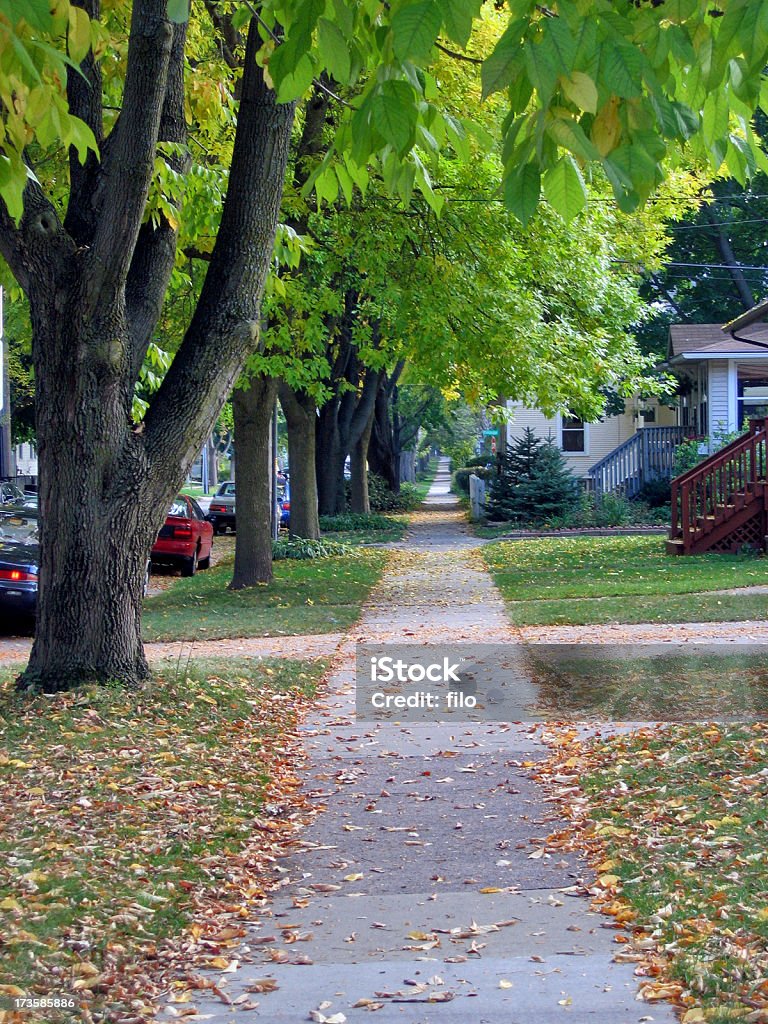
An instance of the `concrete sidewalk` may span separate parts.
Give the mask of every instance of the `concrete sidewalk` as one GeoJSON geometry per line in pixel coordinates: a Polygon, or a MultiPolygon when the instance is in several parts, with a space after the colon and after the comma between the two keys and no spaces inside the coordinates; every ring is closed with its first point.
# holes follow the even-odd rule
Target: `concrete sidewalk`
{"type": "Polygon", "coordinates": [[[544,794],[528,777],[522,763],[546,755],[531,729],[521,726],[462,722],[418,724],[356,723],[354,715],[354,642],[363,640],[516,643],[499,595],[471,551],[479,542],[470,536],[448,490],[448,467],[443,461],[423,513],[416,516],[401,555],[378,586],[353,637],[343,647],[326,696],[303,726],[309,760],[306,786],[323,810],[301,836],[301,848],[275,868],[281,884],[268,908],[252,921],[236,973],[216,975],[216,981],[239,1006],[227,1007],[214,997],[194,999],[199,1012],[214,1021],[249,1020],[283,1024],[308,1020],[361,1021],[371,1009],[378,1024],[456,1024],[471,1021],[481,1024],[638,1024],[642,1021],[670,1024],[677,1018],[670,1006],[637,1002],[632,965],[613,963],[615,931],[575,892],[591,872],[572,855],[542,853],[545,838],[560,827],[544,794]]]}

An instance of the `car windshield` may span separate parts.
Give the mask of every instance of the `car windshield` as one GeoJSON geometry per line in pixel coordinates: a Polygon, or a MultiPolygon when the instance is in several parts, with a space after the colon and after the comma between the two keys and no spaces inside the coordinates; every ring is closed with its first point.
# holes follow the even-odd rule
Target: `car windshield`
{"type": "Polygon", "coordinates": [[[9,514],[0,512],[0,542],[27,545],[36,545],[38,541],[38,520],[36,516],[30,516],[22,512],[9,514]]]}
{"type": "Polygon", "coordinates": [[[184,517],[188,517],[188,511],[186,502],[181,499],[178,499],[173,502],[168,513],[169,516],[184,517]]]}

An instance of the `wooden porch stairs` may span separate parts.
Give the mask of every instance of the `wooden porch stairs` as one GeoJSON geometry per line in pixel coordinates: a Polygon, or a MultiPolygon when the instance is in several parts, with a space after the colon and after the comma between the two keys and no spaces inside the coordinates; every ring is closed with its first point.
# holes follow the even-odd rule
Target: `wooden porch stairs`
{"type": "Polygon", "coordinates": [[[766,452],[766,440],[768,436],[768,418],[752,420],[748,432],[686,473],[672,480],[672,523],[666,547],[669,554],[684,555],[711,552],[736,552],[746,544],[765,549],[768,530],[768,494],[766,452]]]}

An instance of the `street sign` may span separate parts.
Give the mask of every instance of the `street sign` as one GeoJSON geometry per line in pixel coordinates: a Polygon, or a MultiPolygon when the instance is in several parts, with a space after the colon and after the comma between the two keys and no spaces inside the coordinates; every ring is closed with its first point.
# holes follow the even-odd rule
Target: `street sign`
{"type": "Polygon", "coordinates": [[[500,433],[499,428],[492,429],[482,430],[482,435],[485,437],[491,437],[498,438],[500,433]]]}

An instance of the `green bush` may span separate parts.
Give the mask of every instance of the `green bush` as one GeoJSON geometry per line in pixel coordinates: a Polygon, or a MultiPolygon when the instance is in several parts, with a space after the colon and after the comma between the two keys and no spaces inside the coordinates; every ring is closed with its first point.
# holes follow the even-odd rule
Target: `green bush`
{"type": "Polygon", "coordinates": [[[728,432],[721,423],[715,430],[710,437],[684,440],[676,449],[673,474],[678,476],[690,470],[709,457],[710,452],[715,453],[743,435],[748,428],[746,421],[744,431],[728,432]],[[704,449],[702,454],[699,450],[700,446],[704,449]]]}
{"type": "Polygon", "coordinates": [[[300,560],[330,557],[350,554],[356,549],[349,545],[331,540],[313,540],[301,538],[281,539],[273,542],[273,560],[293,559],[300,560]]]}
{"type": "Polygon", "coordinates": [[[660,526],[669,524],[669,507],[654,508],[642,500],[629,499],[621,495],[610,494],[604,495],[599,505],[593,493],[582,493],[573,507],[565,515],[548,519],[545,525],[551,529],[606,528],[626,526],[660,526]]]}
{"type": "Polygon", "coordinates": [[[661,478],[656,478],[646,482],[642,487],[639,493],[639,499],[647,504],[650,508],[659,508],[670,504],[671,500],[671,488],[669,480],[661,478]]]}
{"type": "Polygon", "coordinates": [[[682,442],[677,448],[675,452],[673,472],[673,476],[678,476],[689,471],[701,462],[706,458],[706,454],[700,454],[699,447],[703,442],[700,440],[689,439],[682,442]]]}
{"type": "Polygon", "coordinates": [[[397,513],[413,511],[421,504],[421,498],[415,485],[405,482],[401,484],[399,493],[392,492],[384,479],[376,474],[369,473],[368,484],[370,509],[372,513],[397,513]]]}
{"type": "Polygon", "coordinates": [[[455,470],[452,474],[452,483],[451,488],[454,493],[460,493],[465,495],[469,495],[469,477],[473,474],[474,470],[470,468],[462,468],[455,470]]]}
{"type": "Polygon", "coordinates": [[[493,465],[495,462],[495,456],[486,454],[483,455],[475,456],[467,460],[465,464],[466,467],[485,467],[489,465],[493,465]]]}
{"type": "Polygon", "coordinates": [[[459,468],[467,465],[469,460],[475,455],[475,450],[476,440],[472,438],[455,440],[447,444],[443,445],[443,454],[447,456],[451,461],[452,468],[459,468]]]}
{"type": "Polygon", "coordinates": [[[339,515],[327,516],[320,516],[320,529],[325,532],[372,531],[387,531],[401,526],[400,521],[377,513],[344,513],[339,515]]]}
{"type": "Polygon", "coordinates": [[[469,495],[469,478],[472,474],[488,481],[494,478],[496,470],[492,467],[488,468],[476,465],[461,468],[454,471],[452,475],[452,491],[457,494],[469,495]]]}

